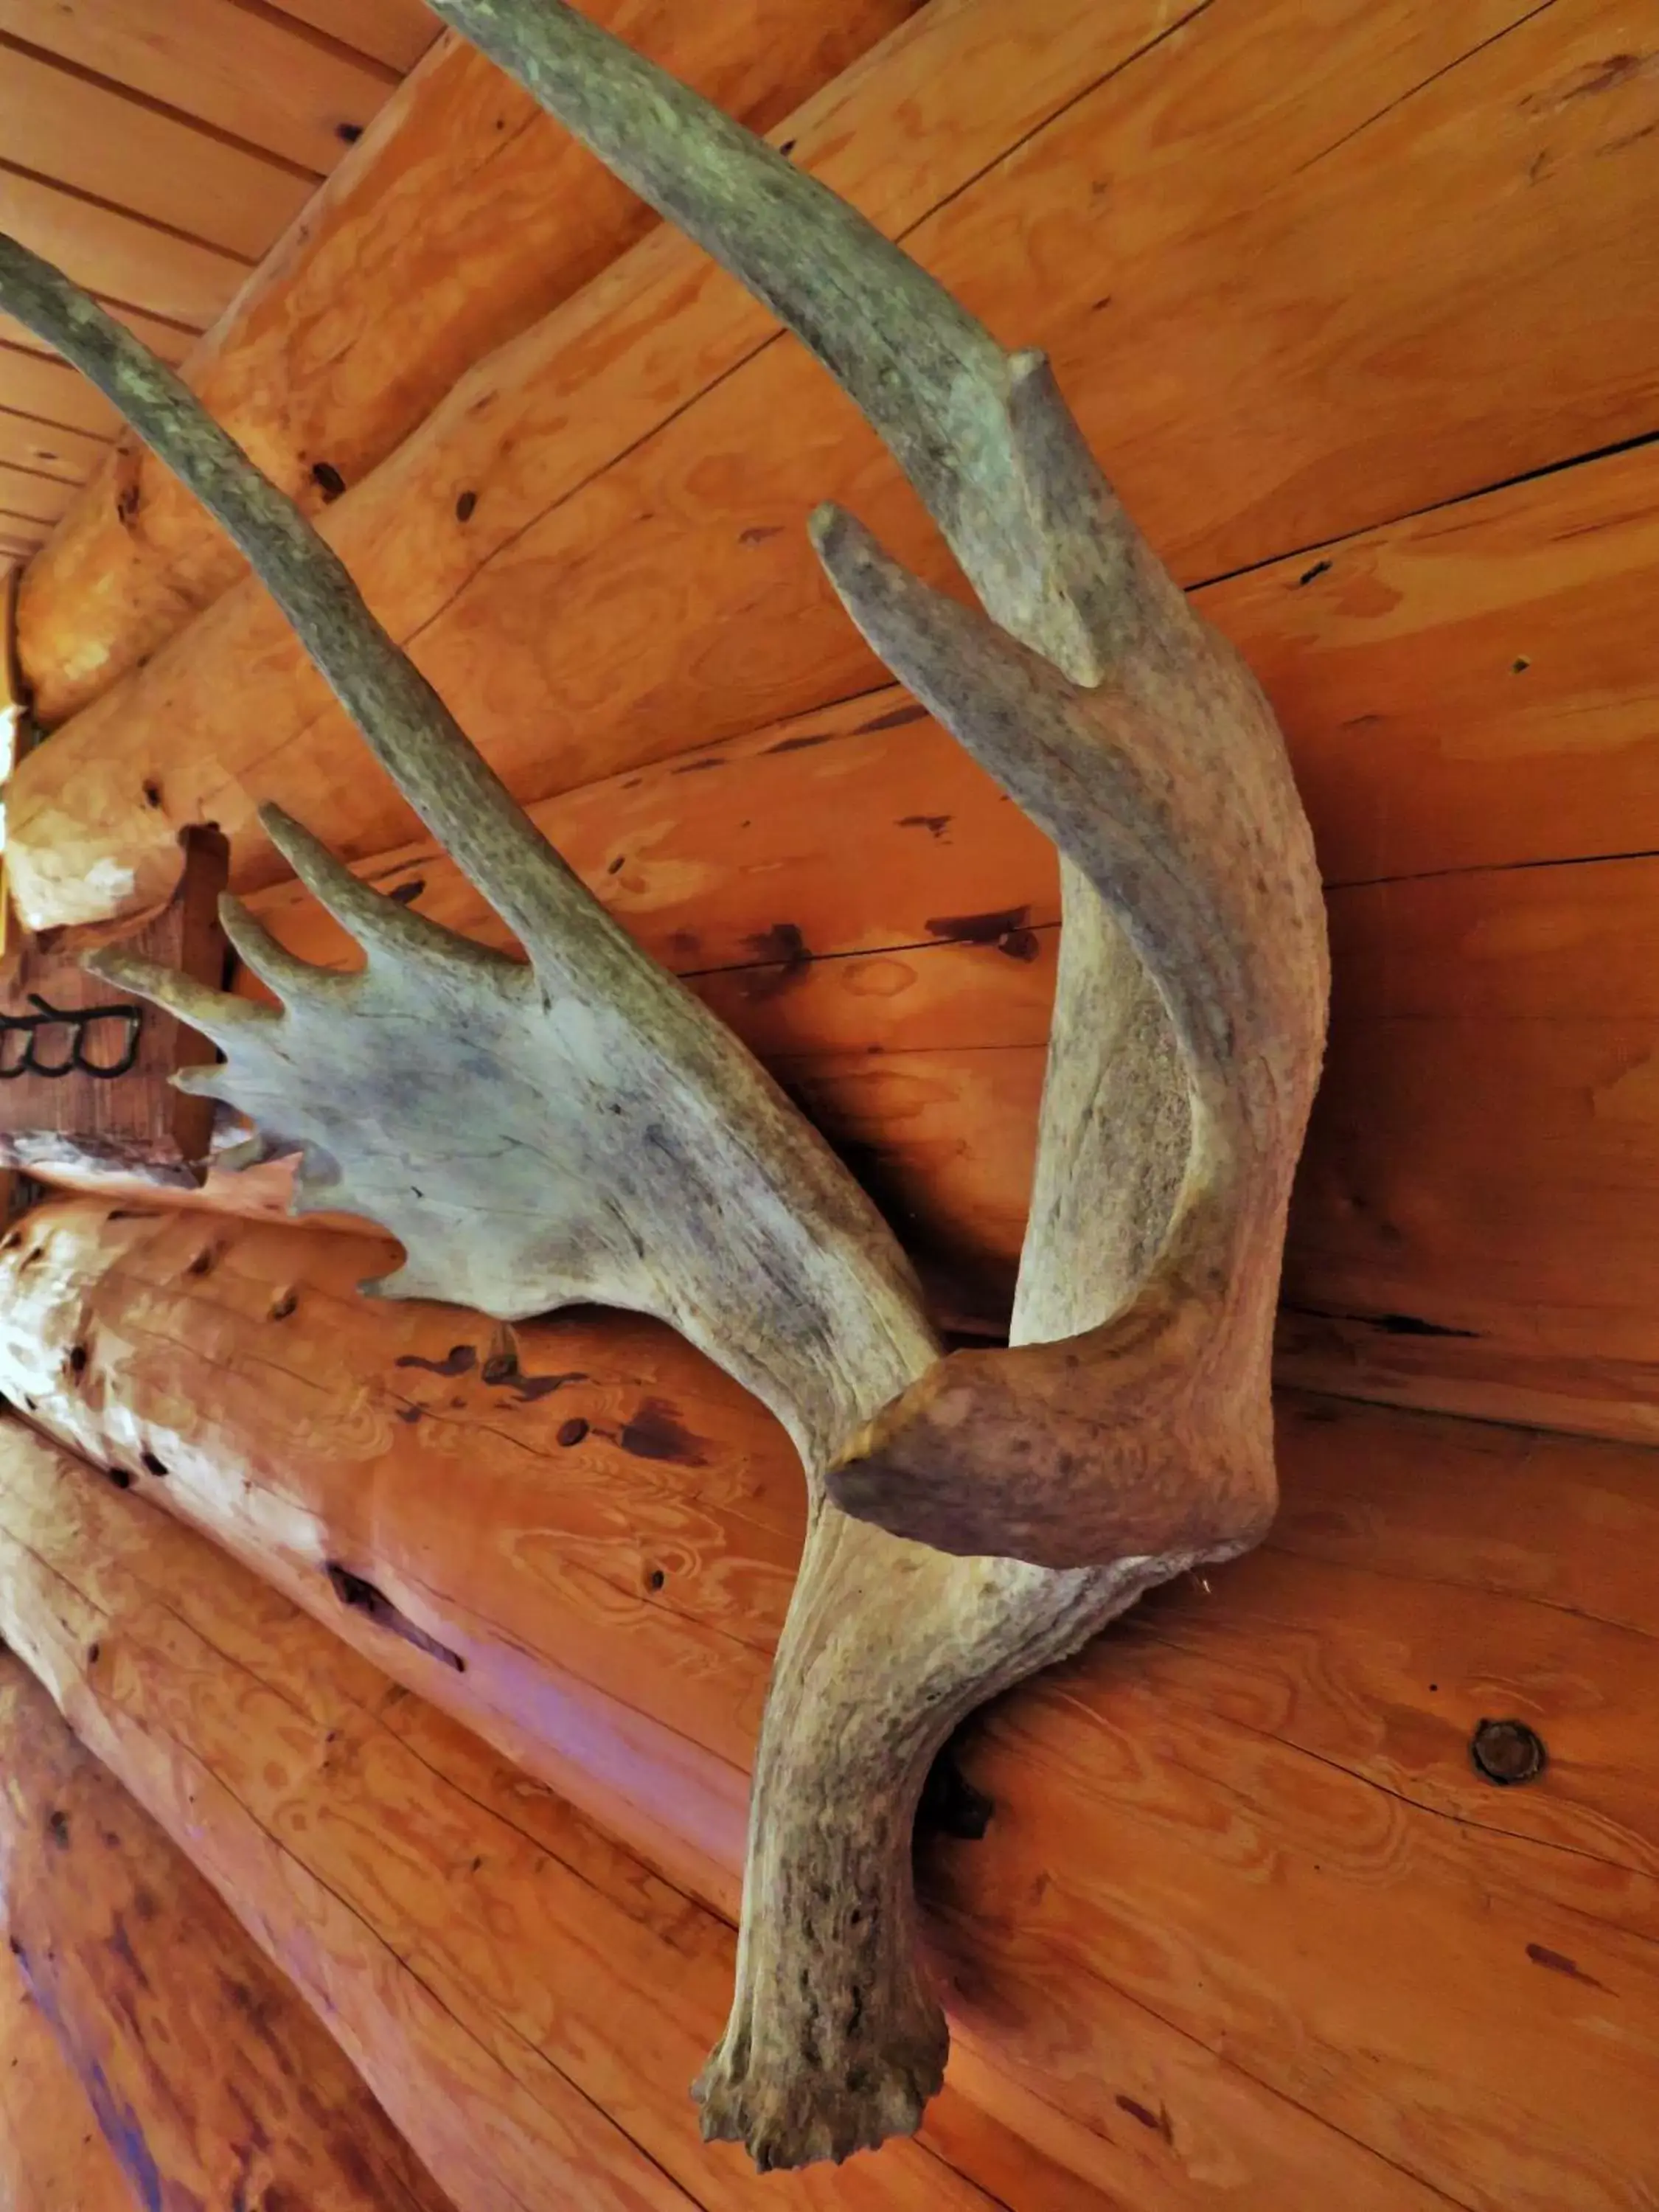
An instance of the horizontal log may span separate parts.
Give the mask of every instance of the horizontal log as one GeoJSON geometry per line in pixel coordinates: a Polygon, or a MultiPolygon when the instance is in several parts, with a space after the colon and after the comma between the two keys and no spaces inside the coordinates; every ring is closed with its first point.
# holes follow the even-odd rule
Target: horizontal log
{"type": "MultiPolygon", "coordinates": [[[[313,513],[368,476],[438,404],[463,372],[567,298],[651,227],[651,215],[491,64],[453,39],[440,41],[307,208],[303,219],[185,364],[186,380],[274,479],[313,513]]],[[[82,708],[246,573],[234,549],[167,470],[129,441],[98,471],[31,568],[20,612],[19,653],[42,720],[53,726],[82,708]]],[[[747,8],[665,11],[648,0],[605,0],[594,12],[623,37],[650,41],[667,64],[759,129],[773,125],[911,12],[917,0],[760,0],[747,8]]]]}
{"type": "MultiPolygon", "coordinates": [[[[1293,1398],[1281,1407],[1282,1516],[1261,1554],[1147,1605],[1078,1662],[1002,1704],[961,1753],[963,1772],[997,1807],[985,1842],[931,1846],[922,1886],[958,2044],[952,2077],[975,2112],[1004,2118],[1065,2169],[1140,2206],[1437,2203],[1516,2211],[1623,2205],[1644,2166],[1636,2056],[1654,2029],[1659,1858],[1644,1714],[1655,1690],[1654,1459],[1639,1450],[1293,1398]],[[1482,1719],[1523,1721],[1548,1747],[1541,1780],[1499,1793],[1471,1763],[1482,1719]]],[[[355,1301],[348,1284],[381,1259],[373,1244],[305,1231],[218,1225],[205,1271],[202,1223],[107,1220],[84,1206],[40,1212],[6,1258],[0,1389],[240,1553],[311,1612],[655,1859],[677,1830],[674,1875],[729,1911],[738,1862],[741,1776],[803,1507],[799,1472],[771,1422],[665,1332],[622,1318],[564,1317],[503,1334],[459,1310],[355,1301]],[[329,1564],[343,1564],[383,1601],[342,1607],[329,1564]]]]}
{"type": "MultiPolygon", "coordinates": [[[[15,1657],[0,1656],[0,1896],[11,1954],[92,2106],[139,2205],[157,2207],[316,2204],[334,2212],[447,2212],[447,2202],[354,2074],[336,2045],[182,1853],[74,1736],[51,1700],[15,1657]]],[[[82,2199],[65,2195],[52,2212],[82,2212],[82,2199]]]]}
{"type": "Polygon", "coordinates": [[[0,1953],[0,2202],[11,2212],[132,2212],[133,2198],[100,2129],[94,2111],[9,1954],[0,1953]]]}
{"type": "MultiPolygon", "coordinates": [[[[210,1545],[13,1422],[0,1429],[0,1616],[6,1640],[47,1687],[83,1740],[173,1837],[328,2026],[460,2212],[666,2212],[823,2204],[920,2212],[992,2212],[992,2200],[927,2150],[903,2142],[834,2176],[757,2177],[735,2149],[702,2145],[686,2086],[725,2013],[734,1944],[731,1932],[441,1717],[420,1705],[210,1545]]],[[[1041,2212],[1040,2199],[1016,2191],[1012,2212],[1041,2212]]]]}
{"type": "MultiPolygon", "coordinates": [[[[1659,1127],[1643,1074],[1652,1048],[1655,863],[1601,857],[1598,866],[1516,865],[1616,854],[1656,799],[1648,626],[1659,453],[1650,447],[1513,487],[1211,588],[1200,597],[1273,683],[1329,878],[1335,982],[1333,1044],[1292,1213],[1281,1370],[1288,1378],[1366,1395],[1650,1439],[1659,1359],[1659,1127]]],[[[945,1311],[960,1324],[999,1326],[1024,1231],[1059,911],[1052,851],[940,728],[892,689],[542,803],[535,815],[598,896],[649,951],[680,973],[810,1105],[928,1267],[945,1311]]],[[[513,940],[429,840],[383,855],[363,872],[421,912],[495,945],[513,940]]],[[[285,945],[325,964],[355,957],[344,934],[292,883],[255,895],[253,906],[285,945]]],[[[279,1206],[281,1183],[265,1169],[257,1190],[221,1178],[215,1204],[279,1206]]]]}
{"type": "MultiPolygon", "coordinates": [[[[1235,570],[1645,431],[1655,292],[1632,279],[1630,252],[1659,155],[1644,72],[1601,78],[1618,13],[1608,0],[1486,0],[1456,11],[1395,5],[1200,9],[1173,33],[1161,5],[1105,13],[1079,0],[982,0],[923,15],[803,113],[795,157],[856,200],[1008,337],[1048,345],[1067,395],[1149,536],[1188,580],[1235,570]]],[[[799,525],[817,499],[842,497],[929,576],[945,560],[893,468],[809,361],[678,239],[659,233],[467,380],[373,479],[327,511],[326,529],[368,595],[519,793],[534,799],[878,683],[880,674],[816,569],[799,525]]],[[[9,849],[21,913],[36,924],[85,915],[88,857],[116,852],[149,896],[180,825],[210,817],[232,837],[239,882],[270,880],[273,857],[252,823],[256,801],[277,794],[356,857],[388,848],[410,823],[260,594],[240,586],[66,728],[14,791],[9,849]],[[139,803],[142,781],[160,777],[162,807],[139,803]]]]}

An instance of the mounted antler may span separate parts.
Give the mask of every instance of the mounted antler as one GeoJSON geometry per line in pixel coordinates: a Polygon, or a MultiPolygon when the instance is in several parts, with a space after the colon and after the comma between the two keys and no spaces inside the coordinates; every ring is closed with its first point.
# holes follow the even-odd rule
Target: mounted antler
{"type": "Polygon", "coordinates": [[[1290,1178],[1317,1074],[1327,976],[1312,848],[1270,710],[1235,653],[1194,614],[1116,504],[1036,355],[1007,356],[936,283],[830,192],[557,0],[434,0],[434,6],[797,330],[863,408],[921,493],[993,620],[945,600],[891,565],[850,518],[825,509],[812,527],[830,578],[872,646],[1050,834],[1061,853],[1065,926],[1033,1206],[1009,1352],[939,1355],[903,1260],[864,1196],[737,1044],[591,902],[366,611],[339,564],[164,369],[32,256],[0,246],[0,302],[76,360],[227,526],[409,799],[527,946],[527,970],[441,930],[366,889],[281,816],[267,824],[300,874],[367,949],[363,975],[324,976],[287,957],[233,903],[226,927],[288,1007],[280,1017],[125,967],[104,971],[172,1005],[227,1051],[212,1087],[305,1146],[304,1200],[366,1212],[404,1238],[410,1263],[381,1289],[465,1299],[504,1318],[592,1297],[661,1315],[757,1392],[792,1430],[812,1498],[807,1545],[762,1729],[733,2014],[698,2087],[706,2134],[742,2139],[762,2166],[840,2156],[915,2126],[943,2074],[945,2022],[917,1960],[908,1840],[921,1786],[938,1747],[974,1705],[1073,1650],[1156,1582],[1254,1541],[1273,1507],[1267,1356],[1290,1178]]]}

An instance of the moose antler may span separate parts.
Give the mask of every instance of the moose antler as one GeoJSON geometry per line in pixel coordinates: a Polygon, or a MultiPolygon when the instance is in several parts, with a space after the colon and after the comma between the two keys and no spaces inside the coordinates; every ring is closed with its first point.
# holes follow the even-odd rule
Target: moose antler
{"type": "Polygon", "coordinates": [[[1065,926],[1034,1201],[1009,1352],[939,1355],[902,1259],[868,1203],[734,1042],[592,906],[367,613],[340,566],[165,371],[33,257],[0,248],[0,301],[82,366],[228,526],[410,800],[527,946],[528,971],[389,906],[279,816],[268,824],[298,871],[368,949],[363,976],[320,976],[278,951],[234,904],[226,926],[288,1006],[281,1017],[120,969],[222,1043],[229,1064],[213,1085],[307,1148],[303,1199],[366,1211],[404,1238],[410,1263],[382,1289],[463,1298],[508,1318],[580,1297],[633,1305],[669,1319],[775,1407],[801,1448],[811,1498],[807,1542],[761,1732],[733,2014],[697,2087],[706,2135],[742,2139],[762,2166],[840,2156],[915,2126],[943,2074],[945,2022],[918,1959],[908,1837],[929,1762],[969,1709],[1080,1644],[1154,1583],[1254,1541],[1273,1505],[1267,1353],[1289,1181],[1317,1073],[1326,994],[1322,917],[1309,837],[1269,709],[1231,648],[1193,615],[1094,467],[1039,356],[1006,356],[945,292],[835,196],[557,0],[434,0],[435,7],[794,327],[865,410],[925,499],[992,618],[990,623],[909,579],[835,509],[812,525],[830,576],[872,645],[1047,830],[1061,851],[1065,926]]]}

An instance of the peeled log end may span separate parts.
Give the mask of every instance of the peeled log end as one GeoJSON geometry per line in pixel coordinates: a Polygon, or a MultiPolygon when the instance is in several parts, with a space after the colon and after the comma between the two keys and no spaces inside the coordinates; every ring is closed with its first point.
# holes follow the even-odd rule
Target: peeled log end
{"type": "Polygon", "coordinates": [[[693,2087],[704,2140],[741,2143],[759,2171],[791,2169],[827,2160],[839,2164],[855,2153],[917,2130],[927,2105],[942,2087],[950,2038],[941,2008],[917,1985],[897,2009],[872,1999],[833,2059],[814,2058],[816,1991],[801,1992],[798,2004],[767,2008],[770,2017],[763,2027],[736,2015],[693,2087]]]}

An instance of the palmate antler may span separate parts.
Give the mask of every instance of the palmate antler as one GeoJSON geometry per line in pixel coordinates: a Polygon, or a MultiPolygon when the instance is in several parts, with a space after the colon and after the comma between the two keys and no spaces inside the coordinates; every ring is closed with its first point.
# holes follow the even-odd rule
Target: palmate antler
{"type": "Polygon", "coordinates": [[[1009,356],[930,278],[831,193],[556,0],[434,0],[434,6],[794,327],[865,410],[927,501],[993,621],[945,599],[895,568],[849,517],[825,509],[812,531],[835,586],[874,647],[1048,832],[1061,852],[1065,927],[1034,1198],[1009,1352],[939,1355],[904,1261],[866,1200],[733,1039],[627,940],[569,875],[363,608],[338,562],[143,350],[21,248],[0,248],[0,302],[76,360],[228,526],[410,801],[526,945],[528,969],[487,953],[368,890],[282,817],[268,824],[301,875],[366,947],[362,976],[321,975],[282,953],[233,902],[226,926],[287,1006],[281,1017],[123,966],[104,972],[175,1007],[227,1051],[212,1087],[306,1147],[301,1200],[369,1213],[404,1239],[410,1263],[381,1289],[464,1299],[505,1319],[591,1298],[654,1312],[682,1329],[776,1411],[802,1450],[812,1503],[807,1544],[762,1728],[733,2014],[698,2086],[706,2134],[741,2139],[763,2166],[839,2156],[915,2126],[943,2074],[944,2019],[918,1960],[908,1842],[921,1781],[950,1729],[981,1699],[1075,1649],[1154,1583],[1255,1540],[1274,1502],[1267,1358],[1290,1179],[1318,1071],[1327,988],[1322,908],[1310,840],[1270,710],[1231,649],[1200,621],[1125,518],[1036,355],[1009,356]]]}

